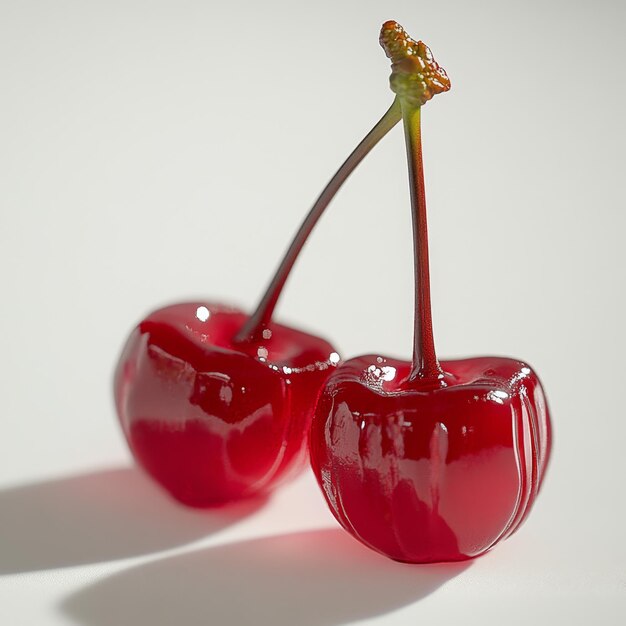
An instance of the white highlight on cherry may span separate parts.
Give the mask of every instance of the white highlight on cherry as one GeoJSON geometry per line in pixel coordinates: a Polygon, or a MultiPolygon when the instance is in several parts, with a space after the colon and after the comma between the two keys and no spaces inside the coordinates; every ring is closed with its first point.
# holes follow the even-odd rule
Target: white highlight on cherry
{"type": "Polygon", "coordinates": [[[205,322],[209,319],[210,315],[210,312],[206,306],[199,306],[196,311],[196,315],[197,319],[203,322],[205,322]]]}

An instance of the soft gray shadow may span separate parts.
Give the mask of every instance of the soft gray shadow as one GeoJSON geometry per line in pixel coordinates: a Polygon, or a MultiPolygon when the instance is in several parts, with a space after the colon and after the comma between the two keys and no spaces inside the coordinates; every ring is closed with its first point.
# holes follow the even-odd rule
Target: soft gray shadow
{"type": "Polygon", "coordinates": [[[162,559],[126,570],[100,581],[69,597],[62,605],[61,610],[83,626],[137,625],[166,626],[181,624],[188,626],[224,625],[319,626],[335,625],[386,613],[419,600],[468,567],[468,563],[415,566],[393,562],[363,547],[340,529],[296,533],[246,541],[162,559]]]}
{"type": "Polygon", "coordinates": [[[150,553],[187,543],[215,532],[256,510],[263,504],[263,500],[250,501],[212,511],[188,509],[172,500],[138,469],[129,467],[108,470],[23,486],[0,491],[0,575],[105,561],[150,553]]]}

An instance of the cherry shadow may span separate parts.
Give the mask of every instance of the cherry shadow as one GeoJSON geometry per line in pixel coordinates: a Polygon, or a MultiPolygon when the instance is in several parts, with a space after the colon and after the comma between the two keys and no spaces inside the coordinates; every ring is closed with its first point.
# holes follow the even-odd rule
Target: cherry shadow
{"type": "Polygon", "coordinates": [[[365,548],[340,529],[295,533],[239,542],[161,559],[117,573],[82,590],[66,599],[60,607],[62,612],[83,626],[109,626],[113,624],[149,624],[153,626],[170,626],[175,623],[190,626],[222,625],[329,626],[383,614],[420,600],[468,567],[470,562],[419,566],[396,563],[365,548]]]}
{"type": "Polygon", "coordinates": [[[265,501],[259,499],[214,510],[188,509],[172,500],[138,469],[127,467],[97,472],[7,489],[0,491],[0,575],[93,563],[147,554],[185,544],[216,532],[257,510],[265,501]]]}

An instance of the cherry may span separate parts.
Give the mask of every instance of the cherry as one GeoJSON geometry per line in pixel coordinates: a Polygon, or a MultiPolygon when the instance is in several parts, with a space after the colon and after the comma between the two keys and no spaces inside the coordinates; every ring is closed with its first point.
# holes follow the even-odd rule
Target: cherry
{"type": "Polygon", "coordinates": [[[313,419],[310,441],[311,464],[329,507],[342,526],[364,544],[396,560],[417,563],[464,560],[482,554],[515,531],[527,515],[537,495],[545,473],[551,446],[551,430],[546,398],[537,376],[525,362],[492,356],[438,362],[434,346],[431,314],[426,213],[420,128],[421,106],[436,94],[449,90],[449,79],[423,42],[414,42],[396,22],[386,22],[381,30],[381,43],[392,63],[391,86],[401,103],[408,157],[413,219],[416,280],[414,350],[412,363],[375,355],[357,357],[338,366],[327,379],[313,419]]]}
{"type": "Polygon", "coordinates": [[[126,342],[115,373],[114,388],[117,412],[130,448],[138,463],[179,501],[191,506],[212,506],[265,492],[305,465],[309,427],[317,397],[325,380],[341,359],[329,342],[295,329],[272,322],[273,311],[290,272],[303,245],[335,193],[368,152],[401,119],[400,104],[396,101],[346,160],[318,198],[300,228],[255,312],[250,316],[237,309],[210,302],[192,302],[177,304],[156,310],[139,323],[126,342]]]}

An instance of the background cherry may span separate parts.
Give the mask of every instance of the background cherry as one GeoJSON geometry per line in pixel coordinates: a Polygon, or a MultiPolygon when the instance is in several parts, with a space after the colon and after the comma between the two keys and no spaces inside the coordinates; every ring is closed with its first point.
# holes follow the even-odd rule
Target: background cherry
{"type": "Polygon", "coordinates": [[[308,431],[317,396],[326,378],[340,360],[337,352],[327,341],[295,329],[272,322],[272,313],[299,252],[333,196],[361,160],[401,118],[399,102],[395,102],[342,165],[314,204],[300,228],[255,312],[250,317],[240,310],[209,302],[190,302],[168,306],[151,313],[133,330],[124,348],[115,372],[114,389],[118,416],[131,451],[141,466],[179,501],[192,506],[211,506],[268,491],[305,464],[308,431]]]}
{"type": "Polygon", "coordinates": [[[431,314],[426,214],[420,128],[421,106],[434,95],[449,90],[449,80],[422,42],[414,42],[396,22],[386,22],[381,30],[381,43],[392,62],[391,85],[401,102],[408,156],[415,245],[415,321],[413,363],[375,355],[361,356],[339,366],[330,376],[321,395],[312,424],[310,445],[312,467],[332,512],[345,529],[368,546],[396,560],[418,563],[462,560],[482,554],[518,528],[532,506],[544,476],[550,453],[551,430],[546,399],[537,376],[525,362],[492,356],[439,362],[435,353],[431,314]]]}

